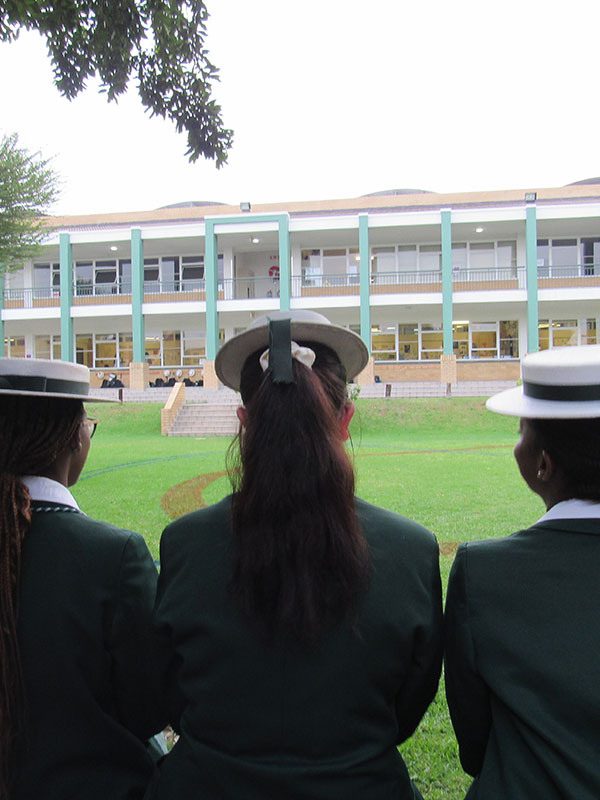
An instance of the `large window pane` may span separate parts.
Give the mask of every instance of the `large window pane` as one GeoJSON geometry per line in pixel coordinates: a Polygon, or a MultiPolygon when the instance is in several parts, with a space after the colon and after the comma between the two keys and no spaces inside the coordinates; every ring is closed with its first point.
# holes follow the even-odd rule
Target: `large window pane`
{"type": "Polygon", "coordinates": [[[131,263],[131,259],[121,259],[119,262],[119,272],[120,294],[130,294],[132,290],[131,263]]]}
{"type": "Polygon", "coordinates": [[[549,349],[550,345],[549,320],[539,320],[538,327],[539,345],[539,349],[542,350],[549,349]]]}
{"type": "Polygon", "coordinates": [[[495,250],[493,242],[471,242],[469,250],[469,265],[471,269],[492,269],[495,265],[495,250]]]}
{"type": "Polygon", "coordinates": [[[133,359],[133,344],[132,333],[128,332],[123,333],[119,333],[119,363],[121,367],[127,367],[133,359]]]}
{"type": "Polygon", "coordinates": [[[452,327],[453,331],[453,351],[458,359],[469,358],[469,322],[461,322],[459,323],[453,323],[452,327]]]}
{"type": "Polygon", "coordinates": [[[181,366],[181,336],[180,331],[163,331],[163,366],[181,366]]]}
{"type": "Polygon", "coordinates": [[[340,276],[345,276],[347,271],[347,252],[345,248],[343,249],[327,249],[323,251],[323,273],[325,277],[340,276]]]}
{"type": "Polygon", "coordinates": [[[379,273],[394,273],[396,270],[396,253],[395,249],[392,245],[391,247],[378,247],[372,248],[371,269],[372,274],[379,273]]]}
{"type": "Polygon", "coordinates": [[[321,251],[318,249],[303,250],[301,264],[303,285],[307,287],[318,287],[322,286],[322,266],[321,251]]]}
{"type": "Polygon", "coordinates": [[[35,335],[34,346],[35,358],[44,359],[51,359],[51,336],[35,335]]]}
{"type": "Polygon", "coordinates": [[[163,291],[167,292],[176,291],[179,287],[178,283],[180,274],[179,269],[179,257],[164,257],[161,261],[161,281],[163,291]]]}
{"type": "Polygon", "coordinates": [[[552,347],[572,346],[577,345],[577,320],[553,320],[551,325],[552,335],[552,347]]]}
{"type": "Polygon", "coordinates": [[[419,271],[437,271],[441,270],[441,245],[421,245],[419,249],[419,271]]]}
{"type": "Polygon", "coordinates": [[[204,260],[202,256],[184,256],[181,260],[181,286],[183,291],[188,291],[204,289],[204,260]]]}
{"type": "Polygon", "coordinates": [[[471,334],[472,358],[497,358],[497,324],[494,322],[474,322],[471,326],[471,334]]]}
{"type": "Polygon", "coordinates": [[[10,336],[5,339],[5,352],[7,357],[24,358],[25,356],[25,337],[14,337],[10,336]]]}
{"type": "Polygon", "coordinates": [[[538,273],[540,277],[546,277],[549,273],[549,239],[539,239],[537,242],[537,261],[538,273]]]}
{"type": "Polygon", "coordinates": [[[572,267],[572,270],[561,270],[559,275],[577,274],[578,254],[577,239],[568,239],[560,240],[554,239],[552,242],[551,254],[553,267],[572,267]]]}
{"type": "Polygon", "coordinates": [[[183,364],[186,366],[198,366],[205,357],[205,336],[198,331],[187,330],[183,332],[183,364]]]}
{"type": "Polygon", "coordinates": [[[92,334],[76,334],[76,362],[84,365],[90,368],[94,367],[93,358],[93,338],[92,334]]]}
{"type": "Polygon", "coordinates": [[[500,358],[517,358],[519,355],[518,330],[518,323],[515,319],[510,321],[500,321],[499,325],[500,333],[500,358]]]}
{"type": "Polygon", "coordinates": [[[161,366],[161,357],[160,336],[156,335],[148,334],[145,339],[145,359],[150,366],[161,366]]]}
{"type": "Polygon", "coordinates": [[[95,339],[95,367],[100,368],[114,368],[117,364],[117,337],[115,333],[109,334],[96,334],[95,339]]]}
{"type": "Polygon", "coordinates": [[[76,295],[91,295],[93,291],[93,281],[94,269],[92,261],[77,261],[75,264],[75,279],[76,295]]]}
{"type": "Polygon", "coordinates": [[[517,265],[516,258],[516,241],[499,241],[497,244],[497,266],[501,268],[515,267],[517,265]]]}
{"type": "Polygon", "coordinates": [[[373,357],[375,361],[384,361],[389,360],[393,361],[397,359],[396,338],[396,325],[386,325],[384,326],[373,326],[372,331],[371,340],[373,357]]]}
{"type": "Polygon", "coordinates": [[[421,358],[425,360],[438,359],[441,357],[443,346],[443,335],[441,326],[439,324],[427,323],[421,323],[421,358]]]}
{"type": "Polygon", "coordinates": [[[405,323],[398,326],[398,356],[400,360],[418,360],[418,327],[417,323],[405,323]]]}
{"type": "Polygon", "coordinates": [[[587,345],[592,345],[597,344],[597,323],[596,319],[592,318],[587,318],[585,322],[584,332],[582,334],[582,344],[587,345]]]}

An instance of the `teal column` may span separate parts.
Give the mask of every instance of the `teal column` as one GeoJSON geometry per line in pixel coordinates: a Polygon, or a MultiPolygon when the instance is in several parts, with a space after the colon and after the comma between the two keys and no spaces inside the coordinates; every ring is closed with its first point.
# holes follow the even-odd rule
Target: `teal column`
{"type": "Polygon", "coordinates": [[[539,320],[538,309],[538,280],[537,257],[537,214],[535,205],[527,205],[526,210],[526,264],[527,286],[527,318],[528,352],[537,352],[539,348],[539,335],[538,324],[539,320]]]}
{"type": "Polygon", "coordinates": [[[290,273],[290,247],[289,224],[289,216],[287,214],[279,216],[278,225],[279,251],[279,271],[280,291],[280,311],[289,311],[290,307],[290,288],[291,284],[290,273]]]}
{"type": "Polygon", "coordinates": [[[132,292],[132,328],[133,350],[133,361],[137,363],[143,362],[145,358],[145,323],[143,314],[144,280],[144,263],[142,234],[140,229],[134,228],[131,232],[131,270],[132,292]]]}
{"type": "Polygon", "coordinates": [[[0,357],[4,357],[5,353],[4,338],[5,340],[4,321],[2,314],[4,303],[4,299],[5,277],[4,272],[0,269],[0,357]]]}
{"type": "Polygon", "coordinates": [[[442,209],[441,214],[441,261],[442,283],[442,318],[443,340],[443,355],[453,355],[453,342],[452,319],[453,315],[452,302],[452,248],[451,215],[451,209],[442,209]]]}
{"type": "Polygon", "coordinates": [[[59,239],[60,284],[61,340],[61,360],[74,362],[73,322],[71,314],[73,287],[73,274],[72,251],[69,233],[61,233],[59,239]]]}
{"type": "Polygon", "coordinates": [[[371,326],[370,303],[370,259],[369,236],[369,222],[367,214],[359,214],[359,232],[360,306],[360,335],[370,354],[371,354],[371,326]]]}
{"type": "Polygon", "coordinates": [[[217,305],[218,289],[218,265],[217,242],[213,220],[207,220],[205,224],[205,257],[204,261],[206,294],[206,358],[211,361],[215,360],[218,349],[218,337],[219,329],[217,305]]]}

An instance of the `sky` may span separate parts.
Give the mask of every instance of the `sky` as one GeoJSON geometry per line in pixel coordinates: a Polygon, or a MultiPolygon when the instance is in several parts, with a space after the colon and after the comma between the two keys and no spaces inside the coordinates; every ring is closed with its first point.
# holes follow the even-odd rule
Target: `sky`
{"type": "Polygon", "coordinates": [[[270,0],[206,0],[210,14],[206,47],[221,76],[215,92],[226,125],[235,131],[228,164],[218,171],[210,161],[187,162],[185,137],[168,121],[150,118],[140,104],[134,86],[116,103],[108,103],[94,83],[74,101],[64,100],[55,89],[43,39],[36,34],[23,34],[16,43],[0,44],[0,133],[18,132],[21,144],[48,157],[62,180],[62,193],[52,213],[77,214],[143,210],[183,201],[210,200],[235,204],[354,197],[371,192],[406,187],[445,192],[558,186],[600,174],[598,85],[600,80],[597,35],[600,6],[595,0],[504,0],[303,0],[299,3],[270,0]]]}

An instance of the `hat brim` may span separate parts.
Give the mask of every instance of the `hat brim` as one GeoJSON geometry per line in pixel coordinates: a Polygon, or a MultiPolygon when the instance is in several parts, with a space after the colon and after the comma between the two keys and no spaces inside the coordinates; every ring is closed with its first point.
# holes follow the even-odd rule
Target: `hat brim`
{"type": "MultiPolygon", "coordinates": [[[[360,337],[351,331],[332,324],[321,324],[314,322],[295,321],[291,319],[291,339],[299,343],[314,342],[328,346],[336,353],[346,371],[348,380],[351,380],[365,368],[369,359],[368,350],[360,337]]],[[[252,353],[262,348],[269,348],[269,329],[267,324],[256,328],[251,328],[225,342],[217,355],[215,362],[215,369],[220,382],[239,392],[241,371],[246,360],[252,353]]]]}
{"type": "Polygon", "coordinates": [[[557,419],[600,418],[600,401],[575,401],[571,402],[544,400],[526,396],[523,392],[523,385],[502,391],[486,400],[486,406],[490,411],[505,415],[534,419],[557,419]]]}
{"type": "Polygon", "coordinates": [[[22,390],[0,389],[0,396],[8,395],[15,396],[23,396],[45,398],[53,398],[71,400],[79,400],[88,403],[115,403],[120,401],[110,398],[106,398],[90,395],[67,393],[42,392],[22,390]]]}

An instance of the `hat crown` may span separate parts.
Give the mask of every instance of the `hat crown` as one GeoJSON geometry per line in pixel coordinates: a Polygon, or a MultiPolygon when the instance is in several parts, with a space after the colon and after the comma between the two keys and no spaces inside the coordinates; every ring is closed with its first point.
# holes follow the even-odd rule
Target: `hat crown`
{"type": "Polygon", "coordinates": [[[522,376],[524,381],[544,385],[568,386],[587,385],[600,382],[600,345],[586,345],[588,346],[565,347],[533,353],[525,356],[522,366],[522,376]]]}

